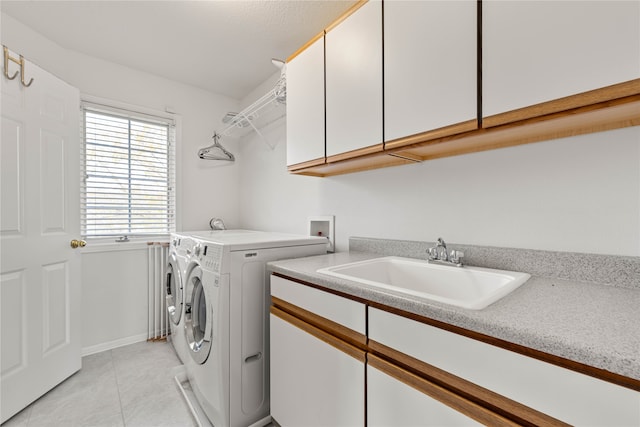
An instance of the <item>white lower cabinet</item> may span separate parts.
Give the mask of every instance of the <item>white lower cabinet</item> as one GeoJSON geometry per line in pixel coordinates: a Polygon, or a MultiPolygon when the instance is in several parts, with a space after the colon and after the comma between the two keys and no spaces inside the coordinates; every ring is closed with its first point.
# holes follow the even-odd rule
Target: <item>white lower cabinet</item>
{"type": "Polygon", "coordinates": [[[368,329],[369,345],[375,346],[374,341],[479,386],[561,421],[579,426],[640,426],[640,393],[632,390],[504,349],[500,348],[381,310],[369,308],[368,317],[368,329]]]}
{"type": "Polygon", "coordinates": [[[364,304],[273,275],[271,281],[272,304],[270,319],[271,416],[281,427],[365,427],[365,351],[355,345],[363,346],[366,340],[366,308],[364,304]]]}
{"type": "Polygon", "coordinates": [[[274,420],[283,427],[364,426],[365,367],[363,362],[358,360],[278,317],[271,313],[271,413],[274,420]]]}
{"type": "Polygon", "coordinates": [[[481,424],[444,404],[439,401],[375,368],[367,365],[367,425],[371,427],[404,427],[427,426],[473,426],[481,424]]]}
{"type": "Polygon", "coordinates": [[[368,426],[372,427],[457,426],[487,425],[495,426],[539,425],[550,426],[640,426],[640,393],[633,390],[446,330],[371,306],[285,278],[272,276],[271,336],[271,411],[273,419],[283,427],[368,426]]]}

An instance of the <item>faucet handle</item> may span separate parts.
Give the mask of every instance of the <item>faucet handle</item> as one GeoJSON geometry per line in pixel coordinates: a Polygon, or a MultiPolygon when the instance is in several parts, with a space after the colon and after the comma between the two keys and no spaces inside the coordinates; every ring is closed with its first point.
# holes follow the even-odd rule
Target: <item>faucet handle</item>
{"type": "Polygon", "coordinates": [[[436,247],[431,247],[427,249],[428,258],[431,260],[436,260],[438,256],[436,247]]]}
{"type": "Polygon", "coordinates": [[[450,253],[449,258],[451,262],[457,264],[461,264],[461,258],[465,257],[464,256],[464,252],[456,250],[452,250],[450,253]]]}

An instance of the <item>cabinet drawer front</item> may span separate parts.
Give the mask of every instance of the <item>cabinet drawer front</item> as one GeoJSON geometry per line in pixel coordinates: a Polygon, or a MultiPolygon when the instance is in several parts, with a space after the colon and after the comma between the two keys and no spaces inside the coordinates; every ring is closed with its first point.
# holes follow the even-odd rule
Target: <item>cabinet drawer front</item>
{"type": "Polygon", "coordinates": [[[282,427],[313,426],[364,426],[365,364],[271,313],[270,320],[271,354],[271,415],[282,427]]]}
{"type": "Polygon", "coordinates": [[[640,425],[640,393],[478,341],[377,309],[369,308],[369,339],[387,346],[504,396],[561,420],[575,425],[604,425],[635,426],[640,425]]]}
{"type": "Polygon", "coordinates": [[[366,308],[364,304],[354,301],[295,282],[276,276],[271,276],[271,295],[346,327],[363,335],[366,335],[366,308]]]}
{"type": "Polygon", "coordinates": [[[436,386],[418,378],[405,371],[374,356],[369,356],[369,362],[367,366],[367,418],[369,427],[386,426],[402,427],[427,426],[459,426],[484,425],[463,414],[471,411],[487,425],[498,426],[508,426],[516,424],[471,403],[436,386]]]}

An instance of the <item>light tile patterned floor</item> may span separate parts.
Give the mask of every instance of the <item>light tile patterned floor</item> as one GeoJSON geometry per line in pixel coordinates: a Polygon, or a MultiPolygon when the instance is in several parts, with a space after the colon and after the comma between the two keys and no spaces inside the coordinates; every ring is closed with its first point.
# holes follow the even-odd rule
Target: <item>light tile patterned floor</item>
{"type": "Polygon", "coordinates": [[[172,369],[181,364],[170,344],[165,342],[143,342],[84,357],[82,361],[82,369],[2,425],[2,427],[104,427],[109,426],[134,427],[192,427],[196,424],[174,381],[172,369]]]}

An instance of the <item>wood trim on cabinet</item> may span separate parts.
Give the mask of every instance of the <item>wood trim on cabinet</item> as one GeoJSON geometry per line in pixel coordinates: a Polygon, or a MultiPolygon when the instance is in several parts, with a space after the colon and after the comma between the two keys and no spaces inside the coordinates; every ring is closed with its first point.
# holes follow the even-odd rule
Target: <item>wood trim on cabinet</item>
{"type": "Polygon", "coordinates": [[[286,62],[290,62],[292,60],[305,50],[312,44],[319,39],[325,36],[327,32],[334,28],[342,22],[356,11],[366,3],[369,1],[367,0],[360,0],[352,6],[334,21],[325,29],[316,35],[308,41],[293,53],[286,59],[286,62]]]}
{"type": "Polygon", "coordinates": [[[394,314],[469,338],[526,356],[586,375],[627,388],[640,392],[640,380],[638,380],[568,359],[507,341],[440,321],[394,308],[381,304],[369,301],[368,305],[375,308],[394,314]]]}
{"type": "Polygon", "coordinates": [[[561,426],[569,425],[557,419],[468,381],[374,341],[370,339],[369,344],[370,352],[367,356],[367,363],[406,384],[422,392],[464,414],[486,425],[561,426]]]}
{"type": "Polygon", "coordinates": [[[290,172],[294,172],[301,169],[309,168],[321,165],[324,165],[326,162],[325,157],[317,159],[291,165],[288,166],[288,171],[290,172]]]}
{"type": "Polygon", "coordinates": [[[316,41],[325,36],[325,31],[323,30],[315,36],[308,41],[302,46],[287,58],[286,60],[287,64],[289,62],[299,55],[311,45],[316,41]]]}
{"type": "Polygon", "coordinates": [[[422,159],[418,156],[412,153],[404,152],[399,152],[395,153],[388,153],[389,156],[391,156],[411,161],[411,162],[418,163],[422,161],[422,159]]]}
{"type": "Polygon", "coordinates": [[[384,145],[385,150],[390,150],[414,144],[454,135],[460,134],[478,129],[478,122],[476,118],[468,121],[420,133],[413,135],[400,138],[394,140],[386,141],[384,145]]]}
{"type": "Polygon", "coordinates": [[[345,341],[355,347],[366,350],[367,337],[340,324],[332,321],[281,299],[272,295],[271,300],[272,306],[297,318],[315,327],[335,336],[340,339],[345,341]]]}
{"type": "Polygon", "coordinates": [[[640,94],[640,79],[635,79],[629,81],[557,99],[499,114],[482,118],[482,126],[486,128],[509,123],[516,122],[532,118],[570,110],[590,105],[597,104],[632,95],[636,95],[640,94]]]}
{"type": "Polygon", "coordinates": [[[390,152],[401,155],[407,153],[414,155],[421,159],[426,160],[495,149],[531,143],[640,125],[640,95],[628,97],[572,110],[494,127],[487,129],[481,129],[453,136],[441,138],[393,150],[390,152]]]}
{"type": "Polygon", "coordinates": [[[376,169],[404,165],[419,162],[414,155],[402,153],[386,153],[380,152],[370,155],[357,157],[338,162],[329,163],[309,168],[292,171],[292,173],[319,177],[325,177],[376,169]]]}
{"type": "Polygon", "coordinates": [[[335,20],[325,28],[325,33],[329,32],[341,23],[365,4],[370,0],[360,0],[351,7],[335,20]]]}
{"type": "Polygon", "coordinates": [[[365,156],[372,154],[381,153],[384,151],[384,145],[382,143],[342,153],[329,156],[326,157],[326,161],[328,164],[354,158],[365,156]]]}
{"type": "Polygon", "coordinates": [[[366,363],[366,355],[365,351],[353,346],[348,343],[343,341],[316,327],[307,323],[275,306],[270,306],[270,313],[309,334],[319,339],[346,354],[361,362],[366,363]]]}

